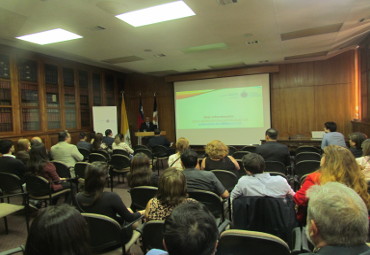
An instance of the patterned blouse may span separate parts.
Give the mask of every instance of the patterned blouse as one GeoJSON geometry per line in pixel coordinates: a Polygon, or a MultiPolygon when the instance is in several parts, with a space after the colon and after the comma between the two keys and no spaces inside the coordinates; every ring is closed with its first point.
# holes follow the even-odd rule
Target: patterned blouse
{"type": "MultiPolygon", "coordinates": [[[[147,221],[152,220],[164,220],[171,214],[173,210],[177,205],[173,206],[174,205],[166,205],[162,204],[156,197],[152,199],[150,203],[149,210],[147,217],[147,221]]],[[[197,201],[191,198],[187,198],[181,203],[192,202],[197,202],[197,201]]]]}

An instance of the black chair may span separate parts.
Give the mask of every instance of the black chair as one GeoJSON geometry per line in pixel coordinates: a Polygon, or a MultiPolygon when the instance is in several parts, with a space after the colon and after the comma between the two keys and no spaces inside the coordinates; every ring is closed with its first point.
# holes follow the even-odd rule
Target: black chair
{"type": "MultiPolygon", "coordinates": [[[[296,185],[298,184],[303,176],[311,173],[315,171],[320,168],[320,161],[312,160],[305,160],[297,163],[294,167],[294,172],[296,181],[296,185]]],[[[298,188],[297,186],[296,188],[298,188]]]]}
{"type": "Polygon", "coordinates": [[[265,172],[268,172],[281,173],[285,175],[287,175],[287,169],[285,165],[281,162],[277,161],[265,161],[266,169],[265,167],[265,172]]]}
{"type": "Polygon", "coordinates": [[[110,159],[110,155],[107,151],[103,150],[95,150],[91,152],[93,153],[97,153],[103,155],[108,161],[110,159]]]}
{"type": "Polygon", "coordinates": [[[128,157],[130,156],[129,152],[125,151],[127,150],[119,149],[114,149],[112,153],[112,155],[117,155],[115,154],[127,156],[128,157]]]}
{"type": "Polygon", "coordinates": [[[295,164],[296,164],[304,160],[313,160],[320,161],[321,159],[321,155],[319,153],[313,152],[302,152],[295,155],[295,164]]]}
{"type": "Polygon", "coordinates": [[[90,165],[90,163],[84,162],[77,162],[74,167],[74,169],[76,177],[83,179],[85,179],[85,177],[86,167],[90,165]]]}
{"type": "Polygon", "coordinates": [[[244,155],[246,155],[250,153],[251,152],[245,151],[239,151],[235,152],[232,156],[236,159],[242,159],[244,155]]]}
{"type": "Polygon", "coordinates": [[[223,170],[211,170],[215,175],[218,179],[229,192],[231,192],[233,188],[234,188],[238,181],[238,177],[233,173],[231,171],[223,170]]]}
{"type": "Polygon", "coordinates": [[[50,162],[55,165],[56,170],[57,174],[58,172],[59,177],[64,178],[71,178],[71,170],[70,172],[71,167],[69,167],[63,163],[58,161],[53,160],[53,161],[50,162]]]}
{"type": "Polygon", "coordinates": [[[4,172],[0,172],[0,193],[4,195],[6,195],[18,193],[24,193],[24,190],[22,185],[23,183],[19,176],[18,176],[14,174],[4,172]]]}
{"type": "Polygon", "coordinates": [[[90,243],[94,254],[95,253],[103,253],[115,250],[121,247],[122,251],[122,254],[126,254],[130,248],[136,241],[140,237],[140,233],[133,229],[131,238],[124,234],[131,231],[127,231],[132,228],[132,224],[136,222],[136,221],[127,224],[122,227],[117,221],[107,216],[98,214],[88,213],[81,213],[86,220],[89,228],[90,236],[90,243]]]}
{"type": "Polygon", "coordinates": [[[228,156],[229,155],[232,156],[233,154],[234,153],[239,150],[235,149],[237,148],[233,146],[228,146],[229,152],[228,156]]]}
{"type": "Polygon", "coordinates": [[[227,200],[223,200],[216,194],[212,192],[203,190],[188,190],[189,197],[194,199],[198,201],[199,202],[203,203],[214,216],[216,218],[220,218],[222,222],[223,221],[225,220],[224,209],[224,202],[228,201],[227,200]]]}
{"type": "Polygon", "coordinates": [[[222,233],[217,248],[216,255],[227,255],[231,254],[236,255],[246,255],[244,254],[253,255],[273,254],[278,255],[290,255],[290,250],[288,244],[280,238],[270,234],[260,232],[243,230],[231,229],[233,230],[227,230],[222,233]]]}
{"type": "Polygon", "coordinates": [[[130,189],[131,201],[132,201],[131,208],[133,210],[144,210],[149,200],[154,197],[157,193],[158,189],[157,187],[145,186],[139,186],[130,189]]]}
{"type": "Polygon", "coordinates": [[[145,223],[138,229],[142,236],[142,243],[143,247],[142,248],[144,253],[145,253],[151,249],[160,249],[164,250],[163,243],[163,239],[164,221],[162,220],[153,220],[145,223]]]}
{"type": "Polygon", "coordinates": [[[302,146],[298,147],[295,151],[295,153],[296,155],[302,152],[315,152],[321,154],[321,149],[311,146],[302,146]]]}
{"type": "Polygon", "coordinates": [[[110,167],[111,183],[111,188],[113,191],[113,178],[114,176],[118,176],[118,183],[119,181],[119,176],[122,175],[123,177],[123,184],[124,182],[124,178],[127,173],[130,172],[131,162],[130,158],[126,156],[117,154],[115,155],[113,155],[109,163],[110,167]]]}
{"type": "Polygon", "coordinates": [[[24,254],[25,248],[22,244],[21,246],[20,246],[16,248],[11,249],[4,251],[0,252],[0,255],[7,255],[20,254],[24,254]]]}
{"type": "Polygon", "coordinates": [[[135,151],[139,149],[150,149],[145,145],[136,145],[134,146],[133,147],[134,152],[135,151]]]}
{"type": "Polygon", "coordinates": [[[96,161],[107,162],[107,158],[101,154],[99,153],[90,153],[89,158],[89,163],[96,162],[96,161]]]}
{"type": "Polygon", "coordinates": [[[143,153],[148,156],[149,159],[152,159],[153,157],[152,151],[147,148],[141,148],[134,150],[134,155],[136,155],[138,153],[143,153]]]}
{"type": "Polygon", "coordinates": [[[153,168],[158,170],[158,176],[159,174],[159,170],[167,168],[168,164],[167,164],[169,156],[169,149],[166,147],[161,145],[157,145],[152,148],[152,156],[153,158],[152,165],[155,167],[153,168]],[[160,166],[161,164],[161,168],[160,166]]]}
{"type": "Polygon", "coordinates": [[[89,158],[90,151],[84,148],[78,148],[79,152],[83,155],[84,159],[82,160],[87,161],[89,158]]]}
{"type": "Polygon", "coordinates": [[[258,147],[251,145],[246,145],[248,146],[244,146],[241,150],[241,151],[245,151],[255,153],[256,152],[256,148],[258,147]]]}

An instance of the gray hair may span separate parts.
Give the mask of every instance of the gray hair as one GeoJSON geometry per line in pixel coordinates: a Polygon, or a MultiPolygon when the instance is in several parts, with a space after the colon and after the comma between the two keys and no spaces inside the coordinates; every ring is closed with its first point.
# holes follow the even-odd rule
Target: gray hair
{"type": "Polygon", "coordinates": [[[314,220],[319,230],[319,233],[322,239],[329,245],[353,246],[366,243],[369,225],[367,207],[359,195],[352,189],[340,183],[334,182],[329,182],[321,186],[316,185],[312,186],[307,192],[307,196],[309,199],[308,208],[307,223],[314,220]]]}

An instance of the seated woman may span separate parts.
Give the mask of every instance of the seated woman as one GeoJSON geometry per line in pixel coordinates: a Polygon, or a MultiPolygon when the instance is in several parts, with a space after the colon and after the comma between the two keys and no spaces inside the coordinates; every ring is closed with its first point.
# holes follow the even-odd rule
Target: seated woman
{"type": "Polygon", "coordinates": [[[16,150],[15,157],[20,160],[26,165],[27,165],[29,158],[29,151],[31,147],[31,143],[30,143],[29,139],[28,139],[23,138],[19,139],[16,146],[16,150]]]}
{"type": "Polygon", "coordinates": [[[64,204],[57,206],[50,206],[44,209],[33,221],[26,241],[25,254],[30,255],[48,254],[59,255],[69,254],[72,255],[88,255],[92,254],[89,243],[89,232],[88,227],[84,218],[74,207],[64,204]]]}
{"type": "Polygon", "coordinates": [[[134,213],[129,209],[125,206],[118,194],[111,192],[105,192],[104,189],[107,180],[108,172],[108,165],[103,162],[94,162],[86,168],[85,181],[84,191],[77,194],[76,199],[78,205],[80,209],[84,212],[100,214],[105,215],[114,219],[122,225],[125,221],[130,222],[134,221],[144,214],[144,210],[134,213]]]}
{"type": "Polygon", "coordinates": [[[201,169],[210,170],[220,169],[221,170],[228,170],[233,172],[236,173],[236,171],[240,169],[240,167],[238,163],[232,156],[228,156],[228,147],[222,142],[218,140],[214,140],[212,141],[206,145],[205,151],[208,156],[204,158],[201,165],[201,169]]]}
{"type": "Polygon", "coordinates": [[[97,133],[95,136],[94,140],[92,144],[92,151],[95,151],[104,150],[108,151],[109,148],[108,147],[105,143],[102,142],[103,138],[103,134],[101,133],[97,133]]]}
{"type": "Polygon", "coordinates": [[[362,156],[362,150],[361,146],[363,142],[367,138],[366,135],[360,132],[354,132],[349,135],[349,140],[350,150],[356,158],[358,158],[362,156]]]}
{"type": "Polygon", "coordinates": [[[362,150],[363,156],[359,158],[356,158],[357,163],[359,164],[366,179],[370,179],[370,139],[366,139],[362,144],[362,150]]]}
{"type": "Polygon", "coordinates": [[[145,211],[145,215],[147,220],[165,220],[171,213],[174,208],[178,205],[182,203],[194,201],[197,201],[188,197],[187,192],[186,180],[184,175],[181,171],[174,168],[169,168],[164,171],[159,180],[158,191],[157,196],[149,200],[145,211]]]}
{"type": "Polygon", "coordinates": [[[320,185],[329,182],[338,182],[346,185],[356,191],[364,201],[366,205],[370,208],[370,198],[367,189],[367,184],[364,176],[352,153],[346,148],[336,145],[330,145],[324,148],[320,165],[320,169],[308,175],[307,176],[301,187],[294,196],[295,203],[299,206],[297,217],[302,223],[304,221],[306,208],[307,208],[308,200],[306,196],[306,191],[312,186],[316,184],[320,185]]]}
{"type": "Polygon", "coordinates": [[[182,137],[178,139],[176,143],[176,150],[177,152],[169,157],[168,162],[169,167],[173,167],[179,170],[184,170],[184,169],[181,163],[181,155],[185,150],[189,148],[189,140],[183,137],[182,137]]]}
{"type": "Polygon", "coordinates": [[[113,150],[117,149],[121,149],[126,151],[130,154],[133,154],[134,152],[134,151],[129,145],[124,142],[124,136],[121,134],[117,134],[115,137],[114,142],[112,144],[112,148],[113,150]]]}
{"type": "Polygon", "coordinates": [[[157,187],[158,185],[158,175],[154,173],[153,172],[150,166],[150,160],[145,153],[137,153],[132,159],[130,171],[127,176],[128,182],[129,187],[132,188],[140,186],[152,186],[157,187]]]}

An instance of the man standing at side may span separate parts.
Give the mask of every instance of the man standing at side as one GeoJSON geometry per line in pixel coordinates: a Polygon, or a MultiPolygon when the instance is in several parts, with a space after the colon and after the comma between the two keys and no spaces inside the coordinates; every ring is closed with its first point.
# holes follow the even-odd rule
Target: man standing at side
{"type": "Polygon", "coordinates": [[[194,189],[210,191],[224,198],[229,198],[229,193],[217,178],[211,171],[199,170],[195,168],[197,164],[198,160],[198,156],[196,152],[192,150],[187,150],[182,153],[181,157],[181,161],[183,166],[185,170],[183,172],[185,176],[187,182],[187,186],[188,190],[194,189]]]}
{"type": "Polygon", "coordinates": [[[359,195],[355,191],[340,183],[334,182],[330,182],[320,186],[316,185],[311,187],[307,192],[307,197],[309,198],[307,219],[306,234],[309,239],[315,246],[314,253],[309,254],[338,255],[354,255],[369,252],[370,248],[366,244],[369,225],[367,207],[359,195]]]}
{"type": "Polygon", "coordinates": [[[59,161],[65,164],[69,167],[74,167],[75,163],[83,160],[83,156],[78,150],[77,146],[69,143],[71,143],[71,137],[69,133],[65,131],[64,132],[60,132],[58,135],[58,141],[59,141],[56,145],[52,146],[50,151],[52,159],[55,160],[59,161]]]}
{"type": "Polygon", "coordinates": [[[0,152],[2,155],[2,157],[0,157],[0,172],[4,172],[14,174],[21,178],[22,179],[25,173],[26,169],[25,165],[13,155],[12,154],[14,151],[14,146],[11,140],[0,140],[0,152]]]}
{"type": "Polygon", "coordinates": [[[102,142],[103,143],[110,148],[112,148],[112,145],[114,141],[113,134],[113,133],[111,129],[107,129],[105,132],[105,137],[103,137],[102,142]]]}
{"type": "Polygon", "coordinates": [[[288,147],[285,145],[277,142],[278,132],[278,131],[272,128],[266,130],[265,134],[265,138],[266,142],[256,148],[256,153],[260,154],[264,159],[266,161],[277,161],[282,163],[287,166],[291,165],[290,164],[290,155],[288,147]]]}
{"type": "Polygon", "coordinates": [[[337,128],[337,126],[335,122],[326,122],[324,125],[324,129],[325,133],[321,144],[321,148],[324,149],[326,146],[331,145],[338,145],[343,147],[347,147],[345,141],[343,134],[336,132],[337,128]]]}

